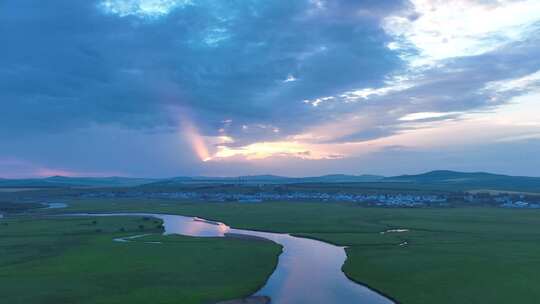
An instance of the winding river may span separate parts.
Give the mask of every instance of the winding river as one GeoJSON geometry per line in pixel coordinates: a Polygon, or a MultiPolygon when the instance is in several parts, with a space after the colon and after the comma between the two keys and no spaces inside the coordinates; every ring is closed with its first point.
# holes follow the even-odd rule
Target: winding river
{"type": "Polygon", "coordinates": [[[394,302],[364,286],[355,283],[348,279],[341,270],[342,266],[346,259],[345,248],[336,246],[320,241],[292,236],[288,234],[274,233],[235,229],[221,223],[203,220],[204,219],[176,215],[141,213],[116,213],[112,214],[77,214],[88,216],[146,216],[162,219],[165,230],[164,234],[176,234],[199,237],[223,237],[229,234],[236,234],[264,238],[275,242],[283,246],[283,252],[280,256],[277,267],[264,286],[253,295],[269,296],[274,304],[330,304],[334,303],[387,304],[394,302]]]}

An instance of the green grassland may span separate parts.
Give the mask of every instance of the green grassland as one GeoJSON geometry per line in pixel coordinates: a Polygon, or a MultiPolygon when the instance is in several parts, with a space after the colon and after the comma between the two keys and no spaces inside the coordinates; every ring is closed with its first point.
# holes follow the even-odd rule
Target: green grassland
{"type": "Polygon", "coordinates": [[[262,286],[275,267],[281,250],[277,243],[218,238],[198,238],[179,236],[161,236],[160,220],[139,217],[75,218],[71,217],[39,218],[25,216],[0,220],[0,302],[13,304],[46,303],[63,303],[213,303],[220,300],[237,298],[249,295],[262,286]],[[113,242],[113,238],[140,234],[151,234],[128,243],[113,242]],[[159,240],[160,244],[147,242],[159,240]]]}
{"type": "Polygon", "coordinates": [[[224,222],[237,228],[255,229],[289,233],[323,240],[347,247],[348,259],[343,269],[350,278],[381,291],[402,303],[537,303],[540,298],[540,289],[536,288],[540,280],[540,217],[540,210],[511,210],[496,208],[423,208],[419,209],[391,208],[365,208],[355,204],[280,202],[257,204],[219,203],[189,203],[166,200],[81,200],[71,202],[67,211],[147,211],[199,216],[224,222]],[[409,232],[380,234],[390,228],[407,228],[409,232]],[[405,246],[398,245],[407,242],[405,246]]]}

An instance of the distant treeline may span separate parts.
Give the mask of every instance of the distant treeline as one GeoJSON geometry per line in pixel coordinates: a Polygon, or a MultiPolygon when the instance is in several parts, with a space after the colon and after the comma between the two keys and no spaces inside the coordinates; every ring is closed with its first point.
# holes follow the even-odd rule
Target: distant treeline
{"type": "Polygon", "coordinates": [[[0,212],[9,213],[19,213],[24,212],[29,210],[43,207],[44,206],[38,203],[16,203],[12,202],[0,201],[0,212]]]}

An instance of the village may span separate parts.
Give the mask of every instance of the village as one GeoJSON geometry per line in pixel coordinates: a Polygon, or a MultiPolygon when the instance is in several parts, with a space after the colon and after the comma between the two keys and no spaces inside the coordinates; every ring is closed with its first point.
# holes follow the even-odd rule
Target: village
{"type": "Polygon", "coordinates": [[[80,198],[137,198],[168,199],[219,202],[259,203],[273,201],[306,201],[329,202],[348,202],[365,204],[367,206],[396,207],[448,207],[456,204],[477,205],[488,205],[505,208],[540,208],[540,196],[528,196],[521,194],[513,194],[503,193],[497,194],[477,193],[473,194],[469,193],[438,194],[427,193],[423,194],[399,193],[366,193],[354,194],[350,193],[302,192],[297,191],[284,193],[268,192],[241,193],[219,192],[173,191],[126,191],[120,192],[108,191],[82,193],[76,196],[80,198]]]}
{"type": "Polygon", "coordinates": [[[331,202],[348,202],[365,203],[366,205],[404,207],[418,207],[435,205],[444,206],[449,205],[447,196],[427,194],[423,195],[401,194],[357,194],[335,193],[311,192],[274,193],[264,192],[260,192],[248,194],[238,193],[226,193],[222,192],[216,193],[185,192],[181,191],[177,192],[153,192],[132,191],[128,192],[92,192],[81,194],[80,198],[143,198],[166,199],[193,200],[201,201],[222,202],[259,203],[267,201],[308,201],[331,202]]]}

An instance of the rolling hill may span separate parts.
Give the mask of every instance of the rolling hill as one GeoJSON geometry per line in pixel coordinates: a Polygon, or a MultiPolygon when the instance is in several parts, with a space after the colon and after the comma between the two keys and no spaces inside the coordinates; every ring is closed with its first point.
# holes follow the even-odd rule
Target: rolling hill
{"type": "Polygon", "coordinates": [[[421,185],[439,185],[454,188],[457,190],[476,190],[480,189],[493,190],[520,191],[527,192],[540,192],[540,177],[511,176],[499,174],[495,174],[483,172],[470,172],[472,173],[443,170],[438,170],[416,175],[404,175],[384,178],[382,182],[409,183],[421,185]]]}
{"type": "Polygon", "coordinates": [[[335,185],[342,184],[348,187],[356,187],[360,188],[367,187],[375,188],[379,187],[387,189],[417,189],[466,191],[471,190],[496,190],[540,193],[540,177],[513,176],[480,172],[461,172],[445,170],[438,170],[415,175],[404,175],[389,177],[374,175],[350,175],[338,174],[309,177],[287,177],[272,175],[259,175],[232,177],[211,177],[199,176],[191,177],[183,176],[159,179],[155,178],[100,177],[73,177],[55,176],[46,178],[26,179],[0,179],[0,188],[57,188],[104,187],[132,187],[136,186],[153,187],[172,187],[185,185],[208,184],[244,184],[248,185],[265,184],[331,184],[335,185]]]}
{"type": "Polygon", "coordinates": [[[113,177],[77,177],[51,176],[53,177],[26,179],[0,179],[0,188],[62,188],[85,187],[128,187],[141,185],[157,181],[157,179],[141,178],[113,177]]]}

